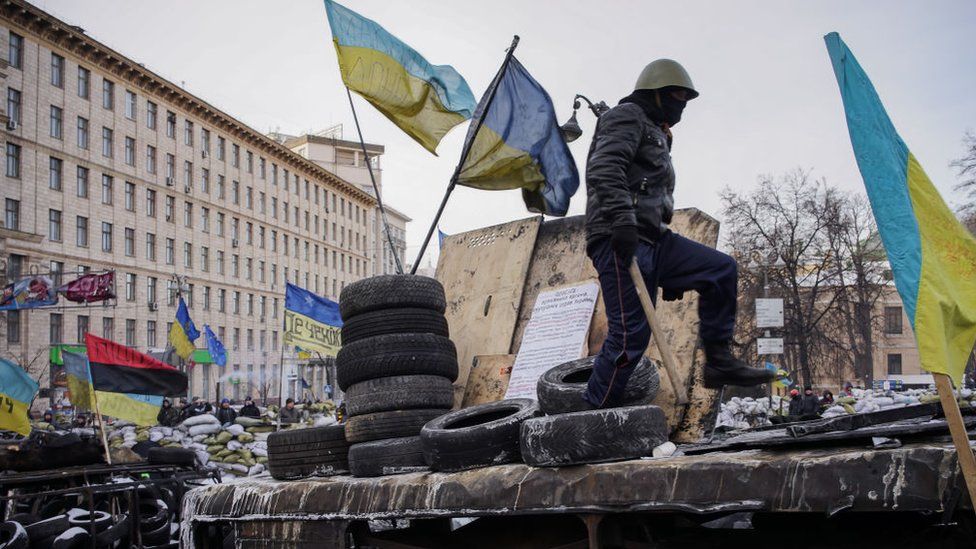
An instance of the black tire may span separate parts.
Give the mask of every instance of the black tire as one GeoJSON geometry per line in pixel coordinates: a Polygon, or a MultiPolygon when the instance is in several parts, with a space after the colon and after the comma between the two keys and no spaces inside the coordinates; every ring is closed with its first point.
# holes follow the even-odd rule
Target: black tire
{"type": "Polygon", "coordinates": [[[24,526],[19,523],[10,521],[7,521],[0,524],[0,546],[4,549],[27,549],[29,544],[29,536],[24,526]]]}
{"type": "Polygon", "coordinates": [[[68,515],[62,514],[53,517],[38,521],[25,527],[25,528],[30,539],[37,540],[59,535],[70,527],[68,515]]]}
{"type": "Polygon", "coordinates": [[[366,380],[399,375],[435,375],[449,378],[452,382],[457,379],[458,371],[456,347],[447,337],[428,334],[389,334],[360,340],[342,347],[336,358],[337,383],[344,392],[352,385],[366,380]]]}
{"type": "Polygon", "coordinates": [[[171,515],[167,504],[161,499],[153,500],[141,500],[139,506],[139,527],[141,531],[146,532],[152,531],[157,529],[162,525],[168,526],[171,515]]]}
{"type": "Polygon", "coordinates": [[[443,313],[446,308],[446,300],[443,287],[436,279],[415,275],[383,275],[360,280],[345,287],[341,292],[339,303],[341,316],[344,322],[359,314],[382,309],[409,308],[424,308],[443,313]]]}
{"type": "MultiPolygon", "coordinates": [[[[107,512],[95,510],[94,514],[94,521],[91,517],[92,514],[87,511],[68,517],[67,521],[70,526],[77,526],[88,529],[94,523],[96,533],[100,533],[111,526],[113,522],[112,515],[107,512]]],[[[62,533],[63,529],[56,533],[62,533]]]]}
{"type": "Polygon", "coordinates": [[[557,466],[625,460],[650,455],[655,447],[667,441],[669,431],[663,410],[655,406],[633,406],[568,413],[532,419],[524,422],[521,428],[521,453],[526,464],[534,466],[557,466]]]}
{"type": "Polygon", "coordinates": [[[418,435],[425,424],[449,411],[448,409],[416,409],[414,410],[397,410],[367,414],[349,418],[345,423],[345,431],[346,439],[351,443],[358,443],[384,439],[409,437],[418,435]]]}
{"type": "Polygon", "coordinates": [[[374,441],[351,445],[349,455],[350,474],[355,477],[373,477],[408,473],[428,470],[419,436],[374,441]]]}
{"type": "Polygon", "coordinates": [[[24,526],[32,524],[41,520],[38,516],[30,513],[17,513],[10,516],[7,521],[17,522],[24,526]]]}
{"type": "Polygon", "coordinates": [[[80,549],[91,546],[91,535],[86,529],[76,526],[70,528],[53,539],[51,543],[51,549],[80,549]]]}
{"type": "Polygon", "coordinates": [[[372,379],[351,385],[345,393],[346,414],[350,417],[377,412],[396,410],[427,408],[451,408],[453,404],[453,386],[450,379],[438,376],[422,375],[410,375],[406,376],[395,376],[372,379]]]}
{"type": "Polygon", "coordinates": [[[380,335],[400,333],[425,333],[448,337],[449,333],[447,321],[443,313],[433,310],[421,308],[402,308],[398,309],[383,309],[364,313],[354,316],[344,323],[342,329],[342,341],[344,345],[363,339],[380,335]]]}
{"type": "Polygon", "coordinates": [[[343,473],[348,470],[347,456],[349,446],[344,437],[344,429],[342,425],[327,426],[274,432],[268,436],[268,469],[272,477],[279,480],[288,480],[312,476],[329,476],[343,473]]]}
{"type": "Polygon", "coordinates": [[[421,438],[426,461],[434,471],[458,471],[473,468],[520,461],[519,429],[522,422],[537,415],[541,412],[533,399],[511,399],[474,406],[447,414],[428,423],[421,431],[421,438]]]}
{"type": "MultiPolygon", "coordinates": [[[[130,514],[123,514],[119,520],[104,530],[96,535],[96,545],[99,547],[112,546],[114,543],[127,537],[130,531],[130,514]]],[[[126,544],[121,545],[126,547],[126,544]]]]}
{"type": "MultiPolygon", "coordinates": [[[[552,415],[586,410],[591,407],[582,399],[593,368],[594,358],[592,356],[560,364],[544,372],[537,382],[537,396],[540,407],[545,414],[552,415]]],[[[657,365],[646,357],[642,357],[632,373],[624,390],[623,398],[618,407],[650,404],[657,396],[660,385],[660,378],[657,365]]]]}
{"type": "Polygon", "coordinates": [[[194,466],[196,463],[196,455],[194,451],[185,448],[167,447],[152,448],[148,452],[148,463],[153,464],[164,464],[194,466]]]}
{"type": "Polygon", "coordinates": [[[155,529],[141,533],[142,544],[152,546],[164,544],[170,542],[170,523],[166,522],[155,529]]]}

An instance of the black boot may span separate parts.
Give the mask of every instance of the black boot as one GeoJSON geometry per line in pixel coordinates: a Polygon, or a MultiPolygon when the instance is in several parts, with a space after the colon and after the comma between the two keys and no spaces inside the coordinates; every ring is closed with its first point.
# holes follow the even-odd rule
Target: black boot
{"type": "Polygon", "coordinates": [[[704,347],[706,362],[704,370],[704,384],[706,388],[717,389],[725,385],[742,386],[752,386],[772,382],[776,377],[775,372],[764,369],[750,367],[732,354],[730,341],[704,341],[704,347]]]}

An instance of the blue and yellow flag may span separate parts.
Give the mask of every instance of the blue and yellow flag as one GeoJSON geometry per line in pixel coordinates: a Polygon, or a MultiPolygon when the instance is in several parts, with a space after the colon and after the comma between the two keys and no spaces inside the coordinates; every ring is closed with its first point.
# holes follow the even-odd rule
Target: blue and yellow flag
{"type": "Polygon", "coordinates": [[[479,104],[470,127],[457,180],[458,184],[485,190],[522,189],[525,206],[531,211],[562,217],[567,213],[570,199],[579,187],[579,177],[575,162],[561,134],[551,99],[545,90],[532,77],[516,58],[510,57],[479,104]]]}
{"type": "Polygon", "coordinates": [[[97,409],[103,415],[130,421],[138,425],[147,426],[156,424],[158,412],[162,404],[163,396],[94,390],[89,360],[85,354],[63,351],[62,355],[66,374],[71,403],[75,408],[94,412],[96,408],[95,403],[97,399],[97,409]]]}
{"type": "Polygon", "coordinates": [[[169,341],[175,349],[177,354],[185,360],[189,360],[195,348],[193,343],[200,335],[189,315],[185,302],[181,296],[176,313],[176,320],[172,325],[169,335],[169,341]]]}
{"type": "Polygon", "coordinates": [[[29,435],[31,428],[28,412],[33,399],[39,388],[38,383],[30,377],[26,371],[10,361],[0,358],[0,429],[13,431],[25,436],[29,435]]]}
{"type": "Polygon", "coordinates": [[[854,152],[892,269],[896,285],[915,333],[922,368],[930,372],[948,374],[958,387],[961,383],[968,358],[976,341],[976,241],[953,214],[893,126],[874,87],[852,53],[837,33],[829,33],[825,40],[841,93],[854,152]]]}
{"type": "Polygon", "coordinates": [[[284,329],[283,344],[296,346],[308,351],[316,351],[325,356],[335,356],[341,347],[341,332],[342,322],[337,303],[289,283],[286,287],[284,329]]]}
{"type": "Polygon", "coordinates": [[[324,1],[333,37],[343,81],[348,88],[358,93],[394,123],[433,154],[442,137],[452,128],[472,116],[476,101],[466,81],[452,66],[433,66],[416,51],[392,35],[378,24],[331,0],[324,1]]]}

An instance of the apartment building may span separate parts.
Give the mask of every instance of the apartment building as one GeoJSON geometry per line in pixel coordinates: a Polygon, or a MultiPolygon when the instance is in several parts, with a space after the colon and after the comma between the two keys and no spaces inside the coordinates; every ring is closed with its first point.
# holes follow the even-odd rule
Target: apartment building
{"type": "MultiPolygon", "coordinates": [[[[115,270],[117,295],[116,303],[47,308],[4,313],[0,354],[31,366],[45,389],[51,385],[46,356],[52,345],[79,343],[88,331],[146,352],[161,352],[181,294],[198,328],[209,324],[228,349],[228,364],[223,369],[209,363],[205,352],[190,369],[191,394],[215,399],[218,380],[224,396],[276,396],[282,358],[289,369],[297,359],[293,349],[280,348],[285,285],[289,281],[336,300],[344,285],[376,272],[376,199],[358,185],[289,149],[67,23],[21,0],[0,0],[0,86],[4,95],[2,122],[5,156],[0,199],[4,209],[0,256],[6,263],[4,284],[29,272],[50,272],[56,280],[69,281],[76,272],[115,270]]],[[[319,396],[325,381],[321,368],[298,372],[319,396]]],[[[59,397],[58,387],[50,389],[51,403],[59,397]]]]}

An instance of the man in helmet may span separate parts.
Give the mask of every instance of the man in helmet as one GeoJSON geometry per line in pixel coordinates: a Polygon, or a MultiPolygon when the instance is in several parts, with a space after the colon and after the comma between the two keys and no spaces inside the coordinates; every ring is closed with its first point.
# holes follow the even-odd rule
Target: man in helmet
{"type": "Polygon", "coordinates": [[[688,289],[699,292],[700,333],[706,355],[704,382],[709,389],[730,385],[749,386],[770,382],[775,375],[764,369],[751,368],[733,356],[731,348],[736,309],[737,267],[732,257],[672,232],[667,225],[672,221],[675,175],[671,161],[672,127],[679,122],[687,102],[699,96],[685,68],[671,59],[659,59],[646,66],[637,80],[635,91],[599,118],[588,156],[586,175],[587,191],[586,225],[587,252],[599,274],[608,321],[608,335],[596,359],[584,398],[592,407],[610,407],[619,402],[627,381],[650,340],[651,331],[628,271],[631,261],[635,259],[653,296],[659,286],[667,299],[677,299],[688,289]]]}

